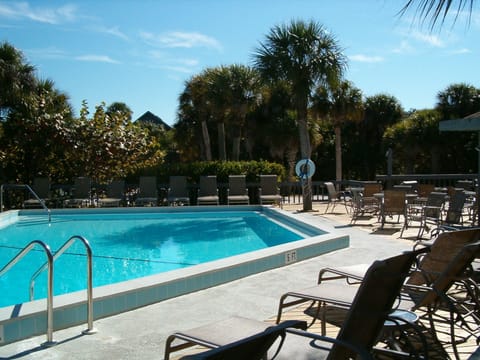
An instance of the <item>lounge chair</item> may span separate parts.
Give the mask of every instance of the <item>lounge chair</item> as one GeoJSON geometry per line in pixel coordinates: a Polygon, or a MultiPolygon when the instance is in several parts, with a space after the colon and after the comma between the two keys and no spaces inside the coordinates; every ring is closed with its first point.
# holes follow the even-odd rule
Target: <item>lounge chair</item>
{"type": "MultiPolygon", "coordinates": [[[[287,335],[283,344],[275,359],[316,359],[328,354],[328,359],[345,359],[359,355],[361,359],[371,359],[372,351],[386,353],[387,350],[373,349],[382,331],[384,324],[397,297],[413,262],[419,252],[409,252],[381,261],[376,261],[369,269],[362,284],[357,292],[341,330],[336,338],[330,338],[305,331],[305,322],[300,323],[301,326],[290,326],[286,328],[287,335]],[[322,343],[328,344],[331,348],[325,347],[322,343]]],[[[241,352],[246,348],[250,348],[258,338],[258,327],[265,327],[265,323],[257,321],[241,319],[238,323],[236,318],[227,322],[220,323],[224,326],[213,324],[201,328],[200,332],[196,331],[172,335],[167,341],[165,360],[169,359],[172,342],[178,338],[188,342],[183,345],[199,344],[216,349],[196,355],[186,356],[183,360],[204,359],[252,359],[241,352]],[[239,339],[235,336],[239,330],[248,333],[239,339]]],[[[252,357],[253,360],[261,357],[252,357]]]]}
{"type": "Polygon", "coordinates": [[[260,175],[260,179],[259,196],[260,205],[269,204],[277,204],[281,207],[283,207],[283,199],[279,192],[278,181],[278,175],[260,175]]]}
{"type": "Polygon", "coordinates": [[[216,176],[212,176],[201,176],[200,179],[198,194],[197,199],[197,205],[219,205],[219,197],[218,192],[217,181],[216,176]]]}
{"type": "Polygon", "coordinates": [[[139,192],[137,197],[135,200],[135,206],[158,206],[158,196],[157,181],[155,176],[142,176],[139,180],[139,192]]]}
{"type": "Polygon", "coordinates": [[[189,189],[187,183],[187,176],[170,176],[169,181],[169,186],[167,196],[167,201],[169,206],[186,205],[190,205],[190,200],[189,189]]]}
{"type": "Polygon", "coordinates": [[[40,200],[39,200],[31,194],[29,194],[31,198],[27,199],[23,203],[24,208],[36,208],[40,207],[48,201],[50,197],[50,180],[45,177],[37,177],[36,179],[35,177],[31,188],[35,193],[40,200]]]}
{"type": "MultiPolygon", "coordinates": [[[[174,333],[167,338],[166,343],[164,360],[169,360],[170,354],[176,351],[199,345],[205,347],[214,349],[225,345],[232,346],[237,342],[250,337],[255,337],[260,334],[267,334],[278,331],[278,335],[282,335],[287,327],[297,327],[306,329],[306,323],[302,321],[287,321],[277,325],[279,327],[271,327],[275,324],[271,324],[261,321],[235,316],[216,322],[185,331],[174,333]]],[[[269,346],[260,353],[263,357],[269,346]]],[[[242,357],[246,358],[251,359],[249,357],[242,357]]]]}
{"type": "Polygon", "coordinates": [[[98,199],[98,205],[101,207],[117,207],[121,204],[124,199],[125,195],[125,180],[115,180],[107,185],[106,193],[106,197],[98,199]]]}
{"type": "Polygon", "coordinates": [[[73,195],[72,198],[65,200],[64,205],[66,207],[88,207],[91,203],[91,179],[88,177],[77,177],[74,181],[73,195]]]}
{"type": "Polygon", "coordinates": [[[439,192],[432,192],[427,195],[425,202],[419,203],[415,202],[411,204],[407,205],[406,220],[406,224],[405,228],[411,227],[412,222],[419,222],[419,230],[417,235],[417,239],[421,239],[425,231],[429,229],[429,224],[438,227],[442,220],[442,215],[447,194],[439,192]]]}
{"type": "MultiPolygon", "coordinates": [[[[457,339],[454,324],[460,325],[463,330],[473,334],[475,329],[470,328],[465,318],[473,319],[474,324],[478,321],[475,312],[467,311],[465,307],[476,307],[476,312],[480,311],[480,304],[475,303],[474,294],[469,293],[466,285],[464,293],[469,294],[472,301],[468,306],[459,298],[452,298],[448,293],[456,280],[464,280],[464,273],[478,254],[480,246],[477,241],[480,237],[480,229],[471,229],[453,232],[441,233],[429,248],[430,251],[421,258],[418,266],[405,283],[398,309],[413,311],[421,309],[423,314],[420,319],[425,319],[430,325],[434,337],[436,333],[435,323],[446,323],[449,327],[450,344],[456,352],[457,339]],[[437,317],[439,308],[446,308],[450,318],[437,317]]],[[[280,300],[277,321],[280,321],[283,310],[288,307],[310,301],[314,305],[318,302],[318,307],[312,323],[318,318],[322,318],[322,328],[324,332],[327,315],[325,304],[333,304],[348,307],[356,291],[356,287],[348,284],[357,284],[362,282],[368,265],[360,264],[352,266],[333,268],[325,268],[320,271],[317,286],[284,294],[280,300]],[[327,280],[336,280],[342,278],[346,279],[346,284],[327,280]]],[[[439,343],[438,339],[434,340],[439,343]]]]}
{"type": "Polygon", "coordinates": [[[248,189],[246,185],[246,175],[229,175],[229,186],[227,196],[227,201],[228,205],[239,204],[244,204],[249,205],[249,200],[248,189]]]}

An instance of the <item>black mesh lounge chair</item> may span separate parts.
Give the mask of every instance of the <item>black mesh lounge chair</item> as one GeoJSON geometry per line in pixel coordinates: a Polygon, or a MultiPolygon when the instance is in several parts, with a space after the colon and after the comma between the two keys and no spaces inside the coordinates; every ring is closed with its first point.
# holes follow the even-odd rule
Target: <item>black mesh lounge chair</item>
{"type": "Polygon", "coordinates": [[[249,200],[248,189],[246,185],[246,175],[229,175],[229,185],[227,197],[228,205],[238,204],[242,204],[249,205],[249,200]]]}
{"type": "Polygon", "coordinates": [[[216,176],[209,175],[207,176],[201,176],[200,178],[198,194],[197,201],[197,205],[219,205],[219,200],[217,182],[216,176]]]}
{"type": "Polygon", "coordinates": [[[283,199],[279,192],[278,181],[278,175],[260,175],[259,199],[261,205],[268,204],[279,204],[281,208],[283,204],[283,199]]]}
{"type": "MultiPolygon", "coordinates": [[[[405,283],[398,308],[411,311],[421,310],[422,314],[421,319],[427,320],[436,343],[440,343],[439,339],[435,338],[437,333],[435,324],[438,322],[448,326],[450,341],[443,344],[452,346],[455,353],[457,341],[466,341],[466,338],[460,339],[456,336],[455,325],[460,327],[474,337],[477,329],[470,326],[471,321],[465,319],[469,318],[478,327],[478,302],[475,304],[475,294],[465,289],[469,302],[449,296],[449,291],[456,281],[463,281],[465,272],[478,254],[480,229],[471,229],[440,234],[429,250],[420,260],[418,266],[405,283]],[[439,308],[445,310],[449,315],[447,320],[444,316],[437,316],[439,308]],[[468,307],[477,309],[472,312],[468,307]]],[[[322,326],[324,332],[328,309],[327,304],[334,304],[349,308],[357,287],[349,284],[362,283],[367,265],[357,265],[352,267],[326,268],[321,270],[319,276],[319,285],[298,291],[286,293],[280,299],[277,321],[281,321],[282,311],[288,307],[310,301],[312,305],[319,304],[316,314],[313,318],[312,325],[316,318],[322,319],[322,326]],[[345,277],[347,284],[327,280],[334,280],[345,277]]]]}
{"type": "Polygon", "coordinates": [[[72,198],[68,199],[64,202],[65,207],[88,207],[91,203],[91,179],[88,177],[76,177],[74,183],[73,194],[72,198]]]}
{"type": "Polygon", "coordinates": [[[31,188],[33,190],[40,200],[40,201],[31,194],[30,193],[31,198],[25,200],[23,204],[24,208],[37,208],[42,207],[42,203],[45,204],[49,200],[50,196],[50,180],[45,177],[37,177],[36,179],[35,177],[31,188]]]}
{"type": "Polygon", "coordinates": [[[187,183],[187,176],[170,176],[169,181],[169,186],[168,193],[167,197],[168,205],[172,206],[183,205],[190,205],[190,200],[189,191],[187,183]]]}
{"type": "MultiPolygon", "coordinates": [[[[306,324],[302,322],[300,326],[290,326],[286,328],[287,335],[283,344],[279,350],[268,358],[285,359],[316,359],[326,357],[330,359],[346,359],[351,358],[372,359],[371,354],[394,302],[397,298],[401,287],[417,254],[410,252],[381,261],[376,261],[369,269],[362,284],[357,292],[341,330],[336,338],[330,338],[305,331],[306,324]]],[[[243,353],[252,346],[261,346],[256,341],[258,337],[254,335],[246,336],[219,346],[211,345],[221,343],[223,338],[228,337],[245,327],[233,320],[228,327],[217,326],[213,324],[202,328],[201,337],[197,332],[189,333],[187,338],[182,340],[198,342],[203,336],[208,336],[210,340],[202,344],[216,349],[202,353],[185,357],[182,359],[260,359],[261,353],[252,358],[243,353]]],[[[260,325],[264,327],[266,323],[249,320],[248,324],[252,327],[251,334],[255,334],[254,328],[260,325]]],[[[176,337],[176,336],[167,340],[167,348],[176,337]]],[[[164,358],[168,360],[169,352],[164,358]]],[[[263,352],[266,346],[261,347],[263,352]]],[[[388,350],[377,350],[384,352],[388,350]]]]}
{"type": "Polygon", "coordinates": [[[135,206],[158,206],[158,197],[157,180],[155,176],[142,176],[139,180],[139,193],[135,201],[135,206]]]}
{"type": "Polygon", "coordinates": [[[117,207],[121,204],[124,199],[125,195],[125,180],[115,180],[107,185],[106,193],[106,197],[98,199],[98,205],[101,207],[117,207]]]}

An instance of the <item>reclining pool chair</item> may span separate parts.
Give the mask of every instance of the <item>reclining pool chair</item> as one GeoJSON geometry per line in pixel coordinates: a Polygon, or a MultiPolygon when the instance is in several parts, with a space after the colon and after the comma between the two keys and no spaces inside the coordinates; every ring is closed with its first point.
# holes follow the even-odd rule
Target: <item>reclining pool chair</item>
{"type": "Polygon", "coordinates": [[[25,200],[23,204],[24,208],[37,208],[42,207],[42,203],[45,204],[49,200],[50,196],[50,180],[45,177],[35,177],[31,188],[36,195],[37,195],[38,199],[31,194],[28,194],[32,197],[26,200],[25,200]]]}
{"type": "Polygon", "coordinates": [[[249,205],[249,200],[248,189],[246,185],[246,175],[229,175],[229,184],[227,197],[227,201],[228,205],[238,204],[242,204],[249,205]]]}
{"type": "Polygon", "coordinates": [[[260,179],[259,196],[260,205],[269,204],[277,204],[281,207],[283,207],[283,199],[279,192],[278,181],[278,175],[260,175],[260,179]]]}
{"type": "Polygon", "coordinates": [[[135,201],[135,206],[158,206],[158,195],[157,180],[155,176],[142,176],[139,180],[139,193],[135,201]]]}
{"type": "Polygon", "coordinates": [[[216,176],[212,175],[202,176],[200,178],[198,194],[197,201],[197,205],[219,205],[219,197],[218,192],[217,181],[216,176]]]}
{"type": "MultiPolygon", "coordinates": [[[[475,336],[479,324],[478,315],[480,311],[478,301],[473,293],[465,286],[464,298],[450,296],[448,292],[457,281],[466,280],[464,274],[478,254],[480,246],[478,242],[480,234],[480,229],[466,230],[441,234],[430,248],[429,252],[419,258],[419,263],[403,286],[398,308],[410,311],[422,310],[420,320],[427,320],[430,327],[435,344],[441,344],[437,336],[436,323],[449,326],[449,342],[443,341],[440,347],[444,345],[451,346],[455,354],[457,341],[466,341],[466,338],[460,339],[456,337],[455,326],[459,327],[470,336],[475,336]],[[447,320],[438,310],[446,310],[449,315],[447,320]],[[471,311],[472,307],[477,310],[471,311]]],[[[312,302],[312,306],[318,304],[317,310],[310,327],[318,317],[322,320],[322,332],[325,332],[325,322],[327,318],[328,304],[339,305],[345,307],[349,307],[356,290],[355,284],[362,283],[367,265],[361,264],[349,267],[331,268],[322,269],[319,274],[318,285],[313,287],[285,294],[281,297],[277,317],[277,322],[281,320],[282,312],[285,308],[307,302],[312,302]],[[342,279],[346,279],[346,284],[328,280],[342,279]]]]}
{"type": "Polygon", "coordinates": [[[72,198],[65,200],[64,205],[66,207],[88,207],[91,203],[91,178],[87,177],[77,177],[74,182],[73,193],[72,198]]]}
{"type": "Polygon", "coordinates": [[[187,183],[187,176],[170,176],[169,181],[169,185],[167,197],[168,204],[169,206],[186,205],[190,205],[190,201],[189,190],[187,183]]]}
{"type": "MultiPolygon", "coordinates": [[[[378,352],[385,353],[389,350],[379,349],[373,349],[381,332],[385,322],[405,280],[411,266],[418,252],[411,252],[373,263],[367,272],[364,281],[360,287],[353,301],[345,321],[336,338],[330,338],[305,331],[306,322],[302,322],[297,326],[287,326],[285,340],[279,351],[270,351],[268,358],[285,359],[317,359],[325,356],[329,359],[347,359],[358,355],[360,359],[372,359],[371,352],[378,352]]],[[[240,326],[234,320],[226,327],[220,327],[213,324],[202,328],[202,335],[208,336],[211,340],[204,342],[195,331],[181,339],[190,343],[202,344],[215,349],[201,353],[184,357],[183,360],[206,359],[260,359],[261,353],[252,358],[242,352],[257,344],[259,331],[254,329],[260,325],[264,327],[265,323],[249,319],[250,335],[237,339],[232,339],[224,345],[216,345],[226,336],[232,338],[231,333],[236,331],[240,326]]],[[[177,337],[173,334],[167,341],[167,349],[177,337]]],[[[170,352],[166,352],[165,360],[169,359],[170,352]]],[[[262,351],[266,348],[261,346],[262,351]]]]}
{"type": "Polygon", "coordinates": [[[107,185],[106,193],[106,197],[98,199],[98,205],[101,207],[118,207],[124,201],[125,195],[125,180],[115,180],[107,185]]]}

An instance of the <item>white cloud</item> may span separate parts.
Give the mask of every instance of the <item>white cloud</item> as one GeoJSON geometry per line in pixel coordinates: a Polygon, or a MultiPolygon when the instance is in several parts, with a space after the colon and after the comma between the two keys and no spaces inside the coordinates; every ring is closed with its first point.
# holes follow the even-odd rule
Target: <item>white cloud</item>
{"type": "Polygon", "coordinates": [[[221,45],[215,38],[196,32],[171,32],[159,34],[154,34],[147,32],[142,32],[140,35],[146,42],[152,45],[157,46],[171,48],[186,48],[203,47],[221,50],[221,45]]]}
{"type": "Polygon", "coordinates": [[[129,38],[126,34],[121,31],[120,30],[118,26],[107,28],[108,27],[99,26],[97,27],[93,27],[93,31],[94,30],[98,32],[114,36],[120,38],[120,39],[128,41],[130,39],[129,38]]]}
{"type": "Polygon", "coordinates": [[[149,52],[152,59],[156,62],[155,66],[165,69],[183,73],[193,73],[196,67],[199,63],[198,59],[184,58],[175,58],[164,52],[156,50],[153,50],[149,52]]]}
{"type": "Polygon", "coordinates": [[[468,54],[472,52],[470,49],[466,48],[462,48],[460,49],[454,50],[450,52],[450,53],[454,55],[463,54],[468,54]]]}
{"type": "Polygon", "coordinates": [[[16,3],[0,4],[0,17],[23,19],[27,19],[39,22],[53,24],[74,21],[76,17],[76,6],[69,4],[54,8],[40,7],[32,8],[28,2],[14,2],[16,3]]]}
{"type": "Polygon", "coordinates": [[[383,62],[384,60],[384,58],[379,56],[371,56],[360,54],[356,54],[358,55],[353,55],[349,56],[349,59],[352,61],[359,62],[372,63],[376,63],[383,62]]]}
{"type": "Polygon", "coordinates": [[[113,59],[108,56],[104,55],[81,55],[83,56],[79,56],[75,57],[75,60],[81,61],[92,62],[96,62],[109,63],[116,64],[121,63],[118,61],[113,59]]]}
{"type": "Polygon", "coordinates": [[[445,45],[443,41],[436,35],[423,33],[418,31],[414,31],[410,33],[413,38],[420,42],[425,43],[433,47],[444,47],[445,45]]]}
{"type": "Polygon", "coordinates": [[[404,40],[403,39],[398,47],[393,49],[393,52],[396,53],[400,54],[411,53],[415,50],[413,48],[408,41],[404,40]]]}

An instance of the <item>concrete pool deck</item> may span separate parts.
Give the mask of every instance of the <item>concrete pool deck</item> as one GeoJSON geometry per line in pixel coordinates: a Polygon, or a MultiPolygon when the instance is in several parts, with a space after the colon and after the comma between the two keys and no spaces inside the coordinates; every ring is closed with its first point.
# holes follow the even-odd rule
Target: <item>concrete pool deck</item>
{"type": "MultiPolygon", "coordinates": [[[[284,209],[319,225],[333,226],[340,232],[350,235],[350,247],[280,268],[249,276],[245,278],[204,290],[167,300],[135,310],[95,321],[94,325],[98,333],[91,335],[81,335],[86,325],[78,326],[54,332],[53,338],[57,345],[49,348],[44,348],[40,345],[46,340],[46,336],[39,336],[0,347],[0,358],[13,359],[162,359],[166,337],[176,330],[186,329],[235,315],[243,316],[261,320],[269,319],[276,313],[279,297],[287,291],[315,284],[318,272],[322,267],[366,263],[393,255],[412,247],[413,241],[409,239],[399,239],[398,224],[388,227],[382,231],[377,231],[373,221],[358,222],[356,226],[348,226],[350,219],[338,205],[334,214],[324,214],[324,204],[315,204],[314,208],[319,212],[300,213],[295,210],[301,209],[301,205],[286,205],[284,209]]],[[[419,229],[412,229],[412,235],[419,229]]],[[[408,237],[409,233],[403,235],[408,237]]]]}

